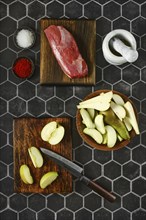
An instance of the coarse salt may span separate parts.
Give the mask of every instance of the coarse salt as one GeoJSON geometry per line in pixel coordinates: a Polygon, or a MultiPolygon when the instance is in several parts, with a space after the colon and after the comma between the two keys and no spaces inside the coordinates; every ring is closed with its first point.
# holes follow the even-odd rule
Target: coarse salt
{"type": "Polygon", "coordinates": [[[34,35],[32,31],[24,29],[23,29],[21,30],[20,30],[16,36],[16,40],[19,47],[20,46],[22,48],[27,48],[31,46],[34,42],[34,35]]]}

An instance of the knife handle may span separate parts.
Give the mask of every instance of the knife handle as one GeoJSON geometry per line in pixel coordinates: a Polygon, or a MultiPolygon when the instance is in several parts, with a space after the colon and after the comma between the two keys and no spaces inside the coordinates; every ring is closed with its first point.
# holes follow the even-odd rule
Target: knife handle
{"type": "Polygon", "coordinates": [[[88,178],[84,176],[83,175],[80,179],[80,181],[81,181],[88,186],[93,190],[106,199],[111,202],[114,202],[116,199],[116,197],[111,193],[102,187],[98,184],[92,181],[88,178]]]}

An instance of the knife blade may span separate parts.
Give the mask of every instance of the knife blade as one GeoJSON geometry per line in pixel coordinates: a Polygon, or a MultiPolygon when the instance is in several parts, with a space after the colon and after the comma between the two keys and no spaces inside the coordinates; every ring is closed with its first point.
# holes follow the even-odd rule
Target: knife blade
{"type": "Polygon", "coordinates": [[[116,198],[111,192],[109,192],[98,184],[91,180],[87,177],[83,175],[83,168],[82,168],[73,162],[58,154],[50,150],[44,148],[40,148],[41,151],[50,158],[54,161],[59,165],[65,168],[74,176],[78,178],[78,179],[89,187],[96,192],[106,199],[111,202],[114,202],[116,198]]]}

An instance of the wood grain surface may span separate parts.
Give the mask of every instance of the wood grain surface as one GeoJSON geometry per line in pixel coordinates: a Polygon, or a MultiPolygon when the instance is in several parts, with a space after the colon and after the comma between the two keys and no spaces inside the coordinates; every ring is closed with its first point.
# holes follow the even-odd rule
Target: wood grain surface
{"type": "Polygon", "coordinates": [[[49,19],[43,18],[45,19],[41,19],[40,24],[41,33],[40,50],[40,83],[43,84],[65,84],[69,85],[69,84],[73,85],[77,84],[84,85],[94,85],[96,82],[96,69],[95,71],[96,65],[95,59],[96,47],[96,21],[94,20],[81,20],[53,19],[49,19]],[[80,52],[87,63],[89,71],[89,73],[87,77],[81,78],[71,79],[63,73],[54,55],[44,32],[44,28],[45,29],[50,25],[61,25],[65,27],[73,36],[76,41],[79,48],[80,52]]]}
{"type": "Polygon", "coordinates": [[[70,118],[44,118],[40,119],[32,118],[21,118],[17,119],[14,119],[13,124],[13,136],[14,158],[14,188],[15,192],[40,193],[68,193],[72,191],[72,175],[63,168],[60,167],[54,162],[49,159],[43,154],[44,163],[43,167],[39,168],[34,168],[32,162],[28,153],[28,147],[34,146],[38,148],[42,147],[50,149],[71,160],[72,160],[72,150],[71,127],[71,123],[70,118]],[[65,135],[62,141],[58,145],[52,146],[46,142],[42,141],[40,134],[43,127],[50,121],[56,121],[63,125],[65,129],[65,135]],[[51,185],[44,189],[41,189],[39,185],[40,180],[43,174],[44,174],[50,171],[57,171],[59,174],[59,176],[51,185]],[[25,164],[29,166],[32,175],[34,180],[34,185],[28,185],[24,184],[20,177],[19,173],[19,169],[22,164],[25,164]]]}

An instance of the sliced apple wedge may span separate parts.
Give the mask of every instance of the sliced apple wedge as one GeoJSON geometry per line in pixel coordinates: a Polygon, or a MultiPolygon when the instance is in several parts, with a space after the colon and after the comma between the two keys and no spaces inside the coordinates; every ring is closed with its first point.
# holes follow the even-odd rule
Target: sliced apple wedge
{"type": "Polygon", "coordinates": [[[48,141],[51,145],[56,145],[61,142],[62,138],[63,139],[65,132],[65,130],[63,126],[59,125],[58,126],[55,130],[56,131],[52,132],[51,136],[48,141]]]}
{"type": "Polygon", "coordinates": [[[22,180],[25,184],[33,184],[33,179],[30,173],[30,170],[28,166],[24,164],[25,165],[21,165],[20,170],[20,176],[22,180]]]}
{"type": "Polygon", "coordinates": [[[95,109],[91,108],[88,108],[87,110],[92,120],[93,120],[93,119],[95,115],[95,109]]]}
{"type": "Polygon", "coordinates": [[[111,104],[110,105],[112,109],[119,119],[122,121],[123,117],[124,119],[126,115],[126,112],[124,108],[123,106],[122,108],[122,106],[115,103],[111,101],[111,104]]]}
{"type": "Polygon", "coordinates": [[[38,149],[38,148],[31,146],[33,147],[28,148],[28,151],[33,164],[35,168],[39,168],[43,166],[43,158],[39,150],[38,149]]]}
{"type": "Polygon", "coordinates": [[[104,116],[100,114],[95,117],[95,122],[94,120],[96,128],[101,134],[105,134],[106,130],[105,129],[103,117],[104,116]]]}
{"type": "Polygon", "coordinates": [[[55,130],[57,127],[57,122],[55,121],[51,121],[53,122],[50,122],[44,126],[41,132],[41,137],[44,141],[48,141],[53,131],[55,131],[55,130]]]}
{"type": "Polygon", "coordinates": [[[112,98],[116,104],[121,105],[123,106],[125,103],[123,99],[120,95],[116,94],[113,94],[113,98],[112,98]]]}
{"type": "Polygon", "coordinates": [[[136,117],[134,111],[132,104],[128,101],[124,104],[124,106],[127,112],[129,119],[130,122],[136,134],[140,134],[138,125],[136,117]]]}
{"type": "Polygon", "coordinates": [[[110,148],[114,147],[114,146],[116,143],[117,139],[117,135],[115,130],[112,126],[108,125],[106,126],[105,126],[107,133],[107,146],[110,148]]]}
{"type": "Polygon", "coordinates": [[[130,122],[130,119],[126,116],[123,120],[124,123],[128,131],[131,131],[132,130],[132,126],[130,122]]]}
{"type": "Polygon", "coordinates": [[[94,139],[98,144],[101,144],[103,140],[103,138],[99,131],[95,130],[97,129],[91,128],[86,128],[83,130],[83,134],[84,133],[88,135],[94,139]]]}
{"type": "Polygon", "coordinates": [[[44,174],[41,179],[40,182],[40,187],[43,189],[47,187],[49,185],[54,181],[55,181],[58,176],[58,173],[56,172],[49,172],[45,174],[44,174]]]}
{"type": "Polygon", "coordinates": [[[81,109],[80,112],[82,118],[84,123],[85,124],[87,128],[95,128],[95,126],[91,119],[90,115],[89,114],[85,109],[81,109]]]}
{"type": "Polygon", "coordinates": [[[107,144],[107,133],[103,134],[103,139],[102,144],[107,144]]]}

